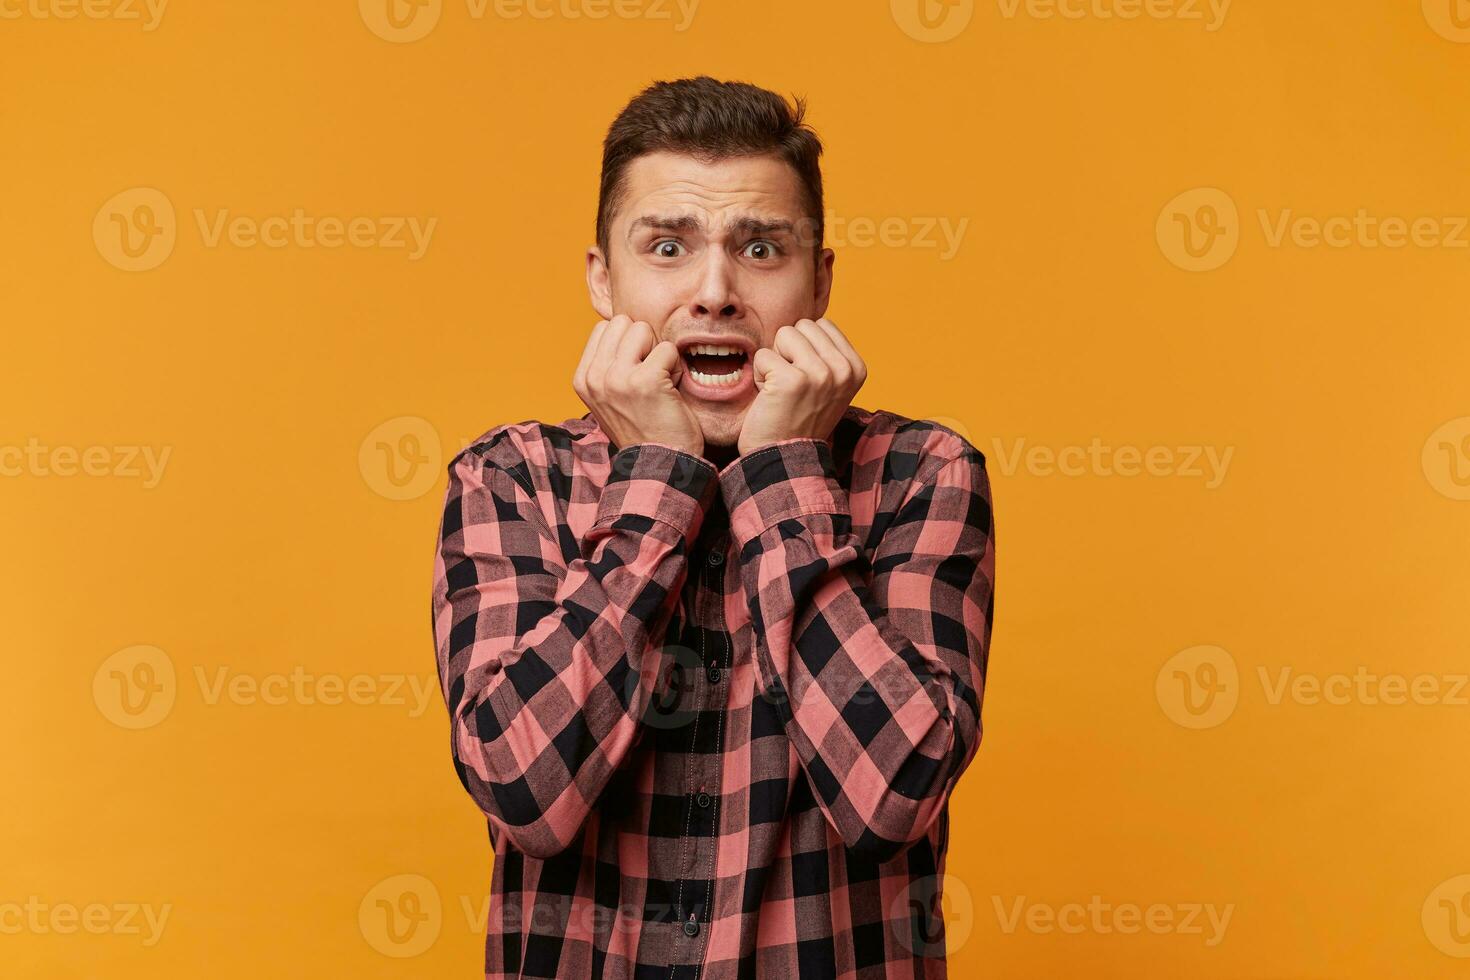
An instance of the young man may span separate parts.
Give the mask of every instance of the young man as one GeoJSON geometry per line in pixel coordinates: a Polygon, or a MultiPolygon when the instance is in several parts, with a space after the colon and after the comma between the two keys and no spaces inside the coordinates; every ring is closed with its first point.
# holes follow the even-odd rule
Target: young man
{"type": "Polygon", "coordinates": [[[590,412],[554,426],[533,421],[495,426],[451,461],[433,585],[433,623],[457,775],[487,818],[494,857],[486,952],[487,977],[700,978],[945,977],[941,899],[951,789],[976,753],[993,609],[994,541],[985,457],[941,425],[850,405],[867,368],[840,330],[825,318],[835,253],[822,247],[821,145],[796,106],[762,88],[703,77],[651,85],[622,111],[605,139],[596,246],[587,252],[588,291],[599,316],[571,382],[590,412]]]}

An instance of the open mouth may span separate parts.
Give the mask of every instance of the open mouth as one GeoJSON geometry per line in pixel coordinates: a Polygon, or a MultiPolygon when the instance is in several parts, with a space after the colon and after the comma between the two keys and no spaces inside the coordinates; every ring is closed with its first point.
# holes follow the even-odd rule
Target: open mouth
{"type": "Polygon", "coordinates": [[[743,347],[717,344],[695,343],[681,349],[681,355],[693,379],[701,384],[713,387],[734,386],[740,382],[748,354],[743,347]]]}

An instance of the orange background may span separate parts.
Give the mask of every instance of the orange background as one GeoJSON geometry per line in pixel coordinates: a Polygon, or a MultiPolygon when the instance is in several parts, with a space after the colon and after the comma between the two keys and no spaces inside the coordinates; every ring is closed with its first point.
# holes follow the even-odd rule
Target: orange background
{"type": "Polygon", "coordinates": [[[0,388],[0,507],[8,681],[1,686],[0,932],[5,974],[44,977],[472,977],[480,969],[491,856],[483,823],[452,772],[428,619],[431,558],[448,457],[494,423],[581,415],[569,381],[593,316],[583,285],[603,132],[620,106],[650,80],[706,73],[805,94],[824,143],[829,212],[843,221],[831,311],[871,367],[857,404],[951,423],[990,458],[997,523],[997,610],[981,750],[955,794],[946,902],[954,977],[1450,977],[1470,975],[1470,818],[1467,630],[1470,434],[1466,314],[1470,36],[1445,3],[1236,0],[1213,31],[1205,3],[1157,0],[1128,20],[1128,0],[1089,0],[1077,19],[1002,0],[929,7],[927,29],[914,1],[816,4],[702,0],[684,30],[673,3],[625,0],[634,16],[515,18],[446,0],[422,39],[402,42],[370,3],[170,3],[152,31],[137,20],[46,16],[67,0],[0,0],[0,65],[0,238],[6,380],[0,388]],[[211,243],[198,221],[293,215],[435,220],[427,249],[211,243]],[[1310,246],[1310,227],[1272,239],[1288,216],[1434,219],[1445,244],[1310,246]],[[1096,462],[1063,473],[1015,448],[1060,452],[1104,446],[1230,451],[1221,480],[1190,474],[1185,453],[1133,477],[1096,462]],[[1180,928],[1043,927],[1093,899],[1111,906],[1232,909],[1221,938],[1180,928]],[[1355,688],[1338,704],[1276,688],[1283,671],[1333,684],[1332,675],[1429,676],[1439,694],[1396,706],[1355,688]],[[126,272],[118,220],[161,231],[174,248],[150,268],[126,272]],[[174,214],[109,201],[132,188],[154,188],[174,214]],[[127,446],[170,455],[151,483],[127,446]],[[155,943],[132,906],[169,914],[155,943]],[[943,225],[963,235],[945,255],[943,225]]]}

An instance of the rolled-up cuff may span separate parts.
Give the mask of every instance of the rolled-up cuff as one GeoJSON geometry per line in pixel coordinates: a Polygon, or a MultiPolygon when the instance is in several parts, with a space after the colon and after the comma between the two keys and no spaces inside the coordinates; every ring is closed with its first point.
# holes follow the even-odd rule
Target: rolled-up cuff
{"type": "Polygon", "coordinates": [[[640,516],[664,523],[676,529],[690,542],[697,536],[703,519],[719,490],[717,469],[707,460],[665,444],[646,442],[623,447],[611,458],[611,471],[600,498],[594,528],[607,525],[624,516],[640,516]]]}
{"type": "Polygon", "coordinates": [[[730,516],[732,536],[741,547],[779,521],[806,514],[848,514],[848,496],[838,480],[831,447],[826,441],[813,438],[800,438],[780,441],[755,450],[733,461],[719,473],[719,487],[730,516]]]}

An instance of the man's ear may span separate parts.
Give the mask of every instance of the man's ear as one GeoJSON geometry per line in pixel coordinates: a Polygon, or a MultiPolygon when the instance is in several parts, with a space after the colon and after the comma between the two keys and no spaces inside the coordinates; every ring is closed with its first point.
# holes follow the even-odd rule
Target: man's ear
{"type": "Polygon", "coordinates": [[[605,320],[612,319],[612,307],[610,273],[606,260],[600,248],[596,246],[588,247],[586,258],[586,276],[591,304],[600,317],[605,320]]]}
{"type": "Polygon", "coordinates": [[[820,318],[825,316],[830,298],[835,260],[835,251],[830,248],[824,248],[816,264],[814,299],[814,304],[816,311],[814,318],[820,318]]]}

